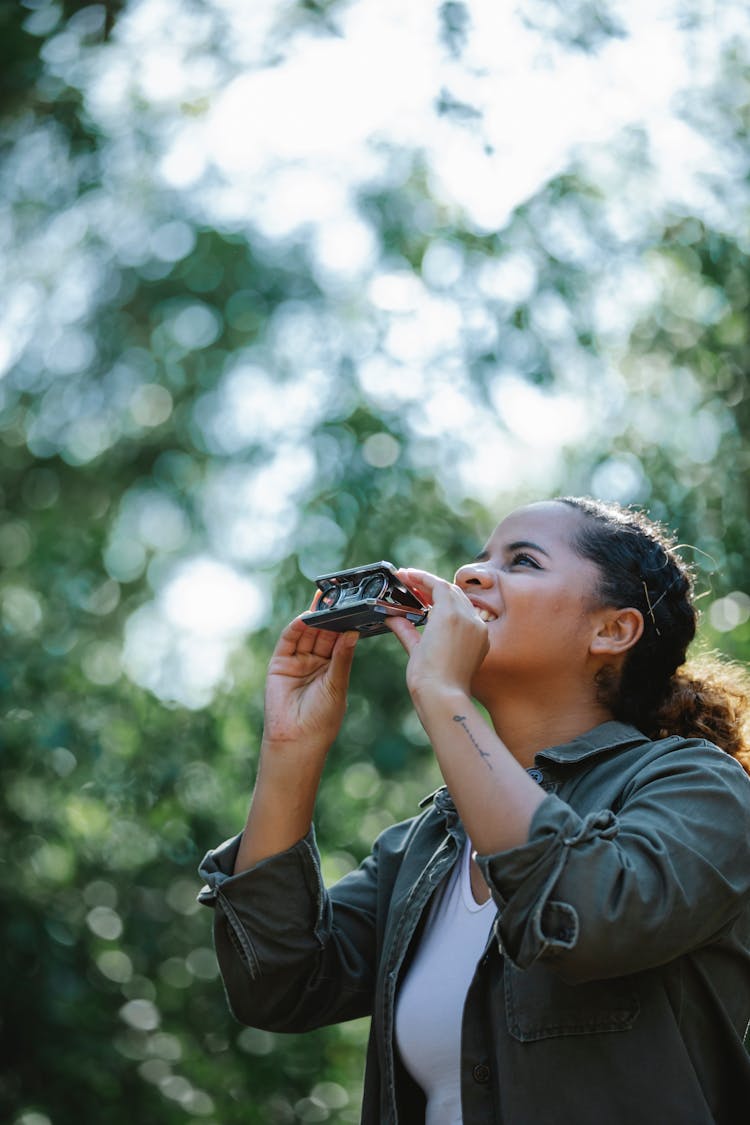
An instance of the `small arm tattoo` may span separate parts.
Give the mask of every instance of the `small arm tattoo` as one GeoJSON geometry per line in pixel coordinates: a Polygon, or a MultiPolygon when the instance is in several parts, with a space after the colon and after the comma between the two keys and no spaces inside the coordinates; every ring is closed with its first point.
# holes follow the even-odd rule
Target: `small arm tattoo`
{"type": "Polygon", "coordinates": [[[486,751],[482,749],[469,728],[466,722],[466,716],[462,715],[453,715],[453,721],[461,725],[470,740],[482,759],[485,761],[491,771],[493,768],[490,758],[490,754],[486,751]]]}

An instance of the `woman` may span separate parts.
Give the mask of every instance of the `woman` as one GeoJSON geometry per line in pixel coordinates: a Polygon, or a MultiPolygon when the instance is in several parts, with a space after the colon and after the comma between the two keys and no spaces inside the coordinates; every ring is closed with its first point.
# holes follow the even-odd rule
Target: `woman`
{"type": "Polygon", "coordinates": [[[452,584],[415,569],[399,573],[432,606],[424,629],[395,618],[390,625],[408,653],[407,685],[446,782],[419,817],[384,831],[365,862],[327,892],[322,886],[311,821],[324,761],[342,721],[356,634],[325,633],[294,621],[283,632],[269,666],[263,748],[245,833],[205,857],[202,901],[214,907],[217,952],[232,1009],[243,1023],[293,1032],[372,1013],[362,1122],[440,1125],[601,1125],[740,1125],[750,1106],[750,1061],[742,1043],[750,1012],[750,780],[737,759],[746,755],[744,685],[723,671],[701,681],[683,667],[696,624],[688,572],[658,527],[639,514],[587,500],[566,498],[522,507],[503,520],[476,561],[459,569],[452,584]]]}

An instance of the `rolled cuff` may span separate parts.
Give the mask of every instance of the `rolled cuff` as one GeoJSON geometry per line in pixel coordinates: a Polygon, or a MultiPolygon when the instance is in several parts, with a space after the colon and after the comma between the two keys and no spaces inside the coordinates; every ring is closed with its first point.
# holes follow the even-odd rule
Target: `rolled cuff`
{"type": "Polygon", "coordinates": [[[206,882],[198,896],[199,903],[216,909],[216,925],[218,929],[226,928],[226,934],[254,980],[267,968],[277,971],[286,964],[298,964],[301,958],[320,950],[330,929],[329,907],[321,876],[319,856],[312,828],[305,837],[285,851],[261,861],[250,869],[233,875],[233,869],[241,836],[234,837],[205,855],[198,872],[206,882]]]}
{"type": "Polygon", "coordinates": [[[541,957],[552,958],[576,946],[580,930],[578,913],[571,903],[555,899],[553,893],[572,850],[584,850],[592,841],[615,838],[618,831],[617,817],[609,810],[600,810],[582,818],[556,796],[549,794],[534,813],[527,843],[504,852],[476,857],[477,861],[500,909],[496,930],[505,952],[519,968],[527,968],[541,957]]]}

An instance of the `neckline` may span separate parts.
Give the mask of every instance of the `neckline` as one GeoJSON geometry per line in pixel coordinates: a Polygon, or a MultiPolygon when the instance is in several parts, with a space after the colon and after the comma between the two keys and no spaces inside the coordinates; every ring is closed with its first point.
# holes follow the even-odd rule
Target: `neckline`
{"type": "Polygon", "coordinates": [[[491,893],[485,901],[480,903],[475,899],[471,884],[471,861],[473,849],[471,842],[467,837],[461,868],[461,889],[463,902],[467,909],[473,913],[477,913],[493,905],[493,899],[491,893]]]}

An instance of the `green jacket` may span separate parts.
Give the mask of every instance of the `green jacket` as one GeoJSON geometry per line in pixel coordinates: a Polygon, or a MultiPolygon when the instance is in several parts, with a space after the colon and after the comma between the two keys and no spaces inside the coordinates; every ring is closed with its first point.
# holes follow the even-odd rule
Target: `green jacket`
{"type": "MultiPolygon", "coordinates": [[[[742,1044],[750,1013],[750,779],[732,757],[702,740],[649,740],[632,727],[610,721],[570,743],[541,751],[531,772],[547,791],[524,846],[478,858],[498,908],[496,923],[467,995],[462,1032],[462,1100],[464,1125],[741,1125],[750,1120],[750,1059],[742,1044]]],[[[231,1010],[241,1022],[275,1031],[298,1031],[372,1014],[362,1111],[363,1125],[415,1125],[424,1118],[424,1098],[399,1061],[393,1038],[394,998],[431,895],[455,861],[465,836],[451,797],[441,788],[420,816],[385,830],[362,865],[326,892],[312,832],[289,850],[232,877],[237,838],[204,858],[202,902],[215,908],[215,944],[231,1010]]]]}

